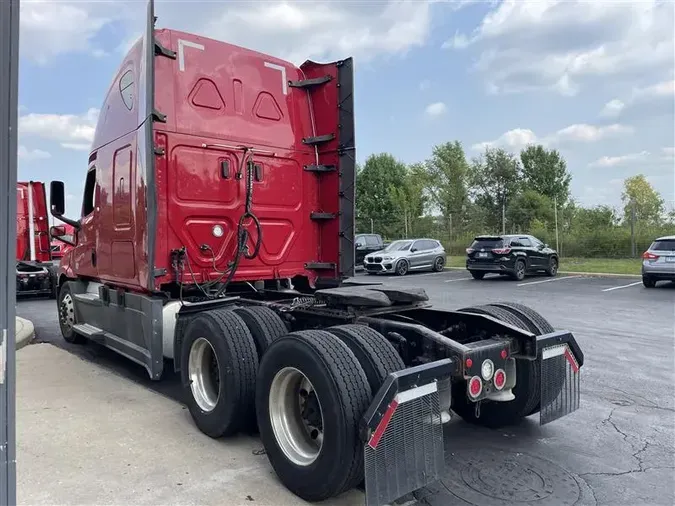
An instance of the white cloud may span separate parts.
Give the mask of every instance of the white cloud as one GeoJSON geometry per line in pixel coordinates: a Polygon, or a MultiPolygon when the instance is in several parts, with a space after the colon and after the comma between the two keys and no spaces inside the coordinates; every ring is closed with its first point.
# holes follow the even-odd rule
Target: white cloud
{"type": "Polygon", "coordinates": [[[59,142],[62,147],[69,149],[83,149],[84,145],[90,145],[94,137],[96,123],[99,113],[98,109],[92,108],[82,115],[66,114],[62,115],[56,114],[46,114],[30,113],[19,117],[19,135],[24,136],[34,136],[59,142]]]}
{"type": "Polygon", "coordinates": [[[606,103],[602,111],[601,110],[601,115],[605,117],[614,117],[618,116],[625,107],[625,103],[618,99],[613,99],[606,103]]]}
{"type": "Polygon", "coordinates": [[[485,75],[489,90],[501,93],[548,90],[573,96],[588,79],[624,75],[642,75],[649,70],[672,73],[675,57],[673,53],[673,2],[646,0],[638,2],[599,2],[560,0],[540,0],[536,2],[505,0],[489,11],[471,34],[456,33],[443,47],[461,49],[476,46],[480,47],[480,55],[473,69],[485,75]]]}
{"type": "Polygon", "coordinates": [[[667,161],[675,159],[675,147],[663,147],[661,150],[662,154],[662,158],[667,161]]]}
{"type": "MultiPolygon", "coordinates": [[[[436,0],[391,0],[383,2],[336,2],[328,0],[315,1],[309,6],[307,2],[290,0],[260,2],[200,2],[198,10],[189,2],[156,1],[157,25],[198,34],[252,49],[300,64],[306,60],[327,61],[352,56],[359,62],[367,62],[379,56],[405,55],[410,49],[425,46],[431,29],[431,9],[436,0]]],[[[125,51],[141,34],[145,3],[133,6],[136,19],[118,50],[125,51]]]]}
{"type": "Polygon", "coordinates": [[[426,107],[425,112],[428,116],[435,117],[443,115],[447,112],[447,106],[442,102],[437,102],[430,104],[426,107]]]}
{"type": "Polygon", "coordinates": [[[70,52],[87,53],[93,56],[101,56],[105,54],[104,49],[96,44],[94,39],[107,24],[124,17],[126,9],[115,6],[116,2],[85,2],[54,0],[30,1],[21,2],[20,17],[20,50],[23,55],[40,64],[47,64],[57,56],[70,52]]]}
{"type": "Polygon", "coordinates": [[[31,161],[51,158],[51,154],[43,150],[37,149],[29,149],[22,145],[19,145],[17,149],[17,155],[20,160],[31,161]]]}
{"type": "Polygon", "coordinates": [[[633,153],[616,156],[604,156],[590,163],[589,166],[594,167],[601,167],[605,168],[625,165],[648,158],[651,154],[647,151],[643,151],[638,153],[633,153]]]}
{"type": "Polygon", "coordinates": [[[581,142],[590,143],[617,136],[633,133],[633,127],[617,124],[602,126],[597,126],[586,124],[573,124],[547,136],[539,137],[531,129],[517,128],[506,132],[496,139],[491,141],[486,141],[474,144],[471,149],[481,151],[488,147],[501,147],[514,151],[518,151],[530,144],[541,144],[545,146],[556,144],[572,142],[581,142]]]}
{"type": "Polygon", "coordinates": [[[586,124],[574,124],[557,131],[554,135],[549,137],[549,142],[596,142],[611,137],[633,133],[634,129],[629,126],[618,124],[613,124],[602,126],[597,126],[586,124]]]}
{"type": "Polygon", "coordinates": [[[518,151],[526,147],[527,145],[536,143],[538,139],[535,133],[529,129],[517,128],[506,132],[496,139],[492,141],[487,141],[475,144],[471,148],[477,151],[482,151],[487,148],[500,147],[515,151],[518,151]]]}
{"type": "Polygon", "coordinates": [[[610,101],[606,104],[601,112],[601,116],[612,117],[616,117],[629,108],[636,106],[643,106],[649,103],[658,103],[662,101],[664,106],[668,106],[670,110],[675,102],[675,80],[666,80],[649,86],[633,88],[632,93],[627,97],[622,100],[617,98],[610,101]]]}

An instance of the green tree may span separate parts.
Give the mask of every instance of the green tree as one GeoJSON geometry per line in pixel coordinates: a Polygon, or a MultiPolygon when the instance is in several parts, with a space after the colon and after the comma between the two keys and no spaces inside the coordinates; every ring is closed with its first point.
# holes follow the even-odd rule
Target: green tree
{"type": "Polygon", "coordinates": [[[570,197],[570,188],[571,176],[568,172],[566,162],[557,150],[548,150],[540,145],[531,145],[521,151],[520,156],[522,167],[523,182],[526,187],[548,197],[552,200],[557,199],[557,204],[564,205],[570,197]]]}
{"type": "Polygon", "coordinates": [[[549,228],[554,222],[554,209],[553,203],[549,197],[541,194],[532,189],[528,189],[514,197],[508,208],[506,217],[511,229],[515,232],[528,233],[531,229],[535,221],[539,228],[549,228]]]}
{"type": "Polygon", "coordinates": [[[355,192],[356,196],[357,230],[370,232],[370,220],[372,220],[375,231],[387,236],[400,234],[403,227],[403,219],[396,214],[400,208],[395,198],[396,188],[404,188],[406,181],[406,166],[388,153],[382,153],[369,156],[362,167],[357,171],[355,192]]]}
{"type": "Polygon", "coordinates": [[[663,219],[664,207],[664,200],[656,190],[651,185],[643,174],[638,175],[624,179],[624,189],[622,195],[622,201],[624,204],[624,221],[630,224],[633,209],[634,207],[636,222],[649,225],[657,225],[661,223],[663,219]]]}
{"type": "Polygon", "coordinates": [[[434,146],[431,157],[425,163],[427,174],[427,188],[431,202],[444,218],[444,227],[448,233],[453,233],[452,229],[459,230],[463,228],[468,199],[467,179],[469,168],[462,145],[458,140],[434,146]]]}
{"type": "Polygon", "coordinates": [[[483,208],[486,221],[485,225],[495,231],[502,229],[502,210],[508,206],[519,192],[521,185],[521,169],[519,159],[501,148],[486,148],[485,153],[472,162],[470,172],[470,179],[475,202],[479,206],[483,208]]]}
{"type": "Polygon", "coordinates": [[[403,237],[415,236],[419,227],[419,218],[423,215],[426,200],[424,194],[426,177],[425,168],[422,164],[414,164],[406,169],[403,184],[399,186],[394,185],[390,186],[390,196],[396,208],[395,216],[402,217],[403,223],[403,237]]]}

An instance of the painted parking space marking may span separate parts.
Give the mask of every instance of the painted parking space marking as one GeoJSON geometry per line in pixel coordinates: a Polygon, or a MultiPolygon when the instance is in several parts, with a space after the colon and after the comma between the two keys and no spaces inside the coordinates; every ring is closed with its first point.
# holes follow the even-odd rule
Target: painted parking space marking
{"type": "Polygon", "coordinates": [[[575,279],[584,277],[580,275],[578,276],[570,276],[558,277],[550,279],[543,280],[531,282],[521,283],[516,286],[523,286],[539,284],[544,283],[552,282],[569,279],[575,279]]]}
{"type": "Polygon", "coordinates": [[[630,284],[613,287],[601,290],[604,292],[606,292],[624,288],[626,288],[642,284],[642,281],[637,281],[639,282],[630,283],[630,284]]]}
{"type": "Polygon", "coordinates": [[[445,283],[455,282],[462,281],[466,281],[474,279],[472,278],[458,278],[460,279],[456,279],[444,280],[445,283]]]}

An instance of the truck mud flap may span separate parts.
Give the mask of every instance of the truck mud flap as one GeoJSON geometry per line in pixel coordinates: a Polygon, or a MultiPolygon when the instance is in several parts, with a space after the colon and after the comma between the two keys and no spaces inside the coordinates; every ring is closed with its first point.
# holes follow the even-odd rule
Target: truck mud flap
{"type": "Polygon", "coordinates": [[[565,332],[558,332],[539,336],[537,340],[538,356],[541,363],[541,380],[540,425],[544,425],[578,410],[580,403],[580,374],[583,363],[583,354],[571,333],[565,332]]]}
{"type": "Polygon", "coordinates": [[[449,388],[450,381],[446,381],[452,373],[455,365],[449,358],[391,373],[376,395],[361,424],[361,433],[364,443],[365,481],[366,506],[383,506],[439,479],[444,468],[444,445],[441,418],[441,400],[450,394],[443,390],[449,388]]]}

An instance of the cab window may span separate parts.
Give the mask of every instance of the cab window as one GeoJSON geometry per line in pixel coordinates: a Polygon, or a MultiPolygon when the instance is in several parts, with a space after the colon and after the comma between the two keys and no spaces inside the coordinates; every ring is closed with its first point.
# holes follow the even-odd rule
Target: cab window
{"type": "Polygon", "coordinates": [[[83,200],[82,216],[85,217],[92,213],[94,211],[96,204],[96,167],[90,169],[87,175],[85,185],[83,200]]]}

